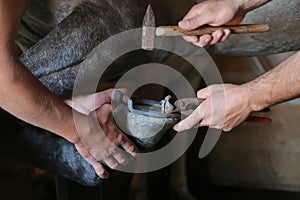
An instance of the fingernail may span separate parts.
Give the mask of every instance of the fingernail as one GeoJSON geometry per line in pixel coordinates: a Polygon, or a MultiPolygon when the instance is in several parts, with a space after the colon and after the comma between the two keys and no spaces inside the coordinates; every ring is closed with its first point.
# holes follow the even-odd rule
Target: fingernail
{"type": "Polygon", "coordinates": [[[103,179],[108,179],[109,177],[109,175],[104,174],[106,173],[102,173],[97,175],[99,176],[99,177],[103,179]]]}
{"type": "Polygon", "coordinates": [[[128,151],[128,152],[131,156],[136,157],[137,155],[138,152],[139,154],[139,150],[134,147],[131,147],[128,151]]]}
{"type": "Polygon", "coordinates": [[[179,132],[179,125],[178,124],[174,126],[173,129],[178,132],[179,132]]]}
{"type": "Polygon", "coordinates": [[[222,37],[222,33],[218,33],[216,37],[218,38],[218,40],[222,37]]]}
{"type": "Polygon", "coordinates": [[[115,170],[116,168],[117,170],[118,164],[116,162],[115,164],[110,167],[110,168],[115,170]]]}
{"type": "Polygon", "coordinates": [[[179,26],[182,27],[187,28],[185,27],[189,27],[189,23],[188,20],[183,20],[179,22],[179,26]]]}
{"type": "Polygon", "coordinates": [[[109,175],[106,171],[103,176],[104,176],[104,179],[108,179],[109,177],[109,175]]]}
{"type": "Polygon", "coordinates": [[[127,159],[123,159],[125,160],[121,160],[120,163],[120,164],[125,165],[128,163],[127,159]]]}
{"type": "Polygon", "coordinates": [[[209,44],[210,40],[210,39],[206,38],[207,39],[203,39],[205,40],[201,43],[202,42],[198,43],[198,46],[203,47],[209,44]]]}
{"type": "Polygon", "coordinates": [[[203,48],[205,45],[198,43],[195,44],[195,45],[203,48]]]}
{"type": "Polygon", "coordinates": [[[135,147],[130,147],[129,151],[130,153],[134,153],[135,151],[135,147]]]}
{"type": "Polygon", "coordinates": [[[108,179],[109,177],[109,175],[106,175],[106,177],[105,175],[103,179],[108,179]]]}

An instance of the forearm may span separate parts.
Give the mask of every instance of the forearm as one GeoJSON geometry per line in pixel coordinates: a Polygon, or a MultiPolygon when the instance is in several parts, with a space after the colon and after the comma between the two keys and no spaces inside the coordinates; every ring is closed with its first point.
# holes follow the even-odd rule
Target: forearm
{"type": "Polygon", "coordinates": [[[270,71],[254,80],[250,82],[243,85],[249,89],[250,100],[250,104],[253,110],[256,111],[260,110],[271,105],[297,97],[300,95],[300,51],[286,60],[270,71]]]}
{"type": "Polygon", "coordinates": [[[28,71],[18,59],[14,41],[25,6],[25,0],[0,0],[0,72],[0,106],[7,111],[26,122],[45,129],[64,137],[72,142],[74,136],[76,136],[76,131],[72,115],[72,110],[57,97],[51,93],[28,71]]]}
{"type": "Polygon", "coordinates": [[[6,53],[0,53],[0,61],[1,65],[0,68],[1,72],[0,77],[0,106],[5,110],[28,123],[55,133],[71,141],[74,136],[77,136],[72,114],[72,109],[66,105],[65,105],[63,101],[54,95],[37,80],[15,57],[2,55],[6,53]]]}
{"type": "Polygon", "coordinates": [[[246,12],[248,12],[257,8],[265,4],[271,0],[237,0],[237,2],[240,6],[240,8],[246,12]]]}

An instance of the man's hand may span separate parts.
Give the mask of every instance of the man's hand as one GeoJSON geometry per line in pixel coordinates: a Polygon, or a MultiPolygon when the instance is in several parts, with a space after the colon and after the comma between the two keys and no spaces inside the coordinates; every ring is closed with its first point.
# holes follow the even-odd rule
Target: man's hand
{"type": "Polygon", "coordinates": [[[128,158],[128,154],[134,156],[138,151],[137,147],[117,128],[113,120],[112,111],[112,107],[110,104],[113,90],[109,90],[95,94],[73,98],[73,101],[67,100],[66,103],[81,113],[75,113],[75,121],[79,137],[73,140],[78,151],[94,168],[97,174],[102,178],[108,178],[108,173],[102,164],[106,164],[109,168],[115,169],[120,164],[125,164],[128,158]],[[123,148],[126,152],[122,151],[123,148]],[[79,114],[84,113],[85,115],[79,114]]]}
{"type": "Polygon", "coordinates": [[[221,129],[225,131],[229,131],[238,125],[246,119],[253,110],[251,106],[250,94],[249,89],[243,85],[239,86],[237,85],[226,84],[222,85],[213,85],[201,90],[197,93],[197,97],[205,100],[192,114],[182,121],[175,126],[174,129],[179,132],[192,128],[196,126],[198,127],[207,126],[211,128],[221,129]]]}
{"type": "MultiPolygon", "coordinates": [[[[236,25],[240,23],[248,12],[260,6],[269,1],[270,0],[207,0],[195,5],[179,23],[179,27],[188,30],[192,30],[204,25],[218,26],[225,25],[236,25]]],[[[219,42],[227,40],[230,34],[229,28],[224,30],[219,30],[210,35],[208,34],[200,36],[202,37],[192,36],[185,36],[184,39],[189,42],[191,42],[197,46],[203,47],[209,44],[213,45],[219,42]]]]}
{"type": "MultiPolygon", "coordinates": [[[[219,26],[224,24],[231,25],[235,25],[240,23],[244,17],[244,13],[239,10],[240,5],[238,4],[236,0],[229,0],[221,1],[213,0],[209,0],[198,4],[193,7],[187,14],[182,21],[179,22],[179,26],[184,29],[191,30],[195,29],[203,25],[219,26]]],[[[194,43],[197,46],[203,47],[209,44],[215,44],[218,42],[225,41],[229,37],[230,33],[229,28],[224,30],[220,30],[216,31],[211,35],[207,34],[200,37],[194,36],[185,36],[184,38],[186,41],[194,43]]]]}
{"type": "Polygon", "coordinates": [[[260,111],[274,104],[298,97],[300,96],[300,53],[299,51],[271,70],[259,77],[242,85],[235,85],[227,84],[210,86],[201,90],[197,94],[198,98],[206,99],[191,115],[174,127],[175,131],[183,131],[191,128],[195,126],[208,126],[212,128],[222,129],[225,131],[229,131],[244,121],[251,112],[260,111]]]}

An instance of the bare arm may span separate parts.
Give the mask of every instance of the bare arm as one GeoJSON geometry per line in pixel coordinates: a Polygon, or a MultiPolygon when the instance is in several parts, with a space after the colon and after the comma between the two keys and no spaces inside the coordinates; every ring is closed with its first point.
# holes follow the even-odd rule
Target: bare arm
{"type": "Polygon", "coordinates": [[[244,10],[244,12],[248,12],[257,8],[265,4],[270,1],[272,0],[237,0],[239,5],[242,10],[244,10]]]}
{"type": "Polygon", "coordinates": [[[286,60],[270,71],[250,82],[240,85],[225,84],[221,85],[213,85],[203,89],[197,93],[198,98],[206,99],[191,115],[174,127],[178,131],[182,131],[197,126],[208,126],[212,128],[222,129],[225,131],[229,131],[244,121],[252,111],[259,111],[274,104],[300,96],[300,51],[286,60]]]}
{"type": "Polygon", "coordinates": [[[2,108],[26,122],[53,132],[73,142],[77,136],[75,127],[72,119],[72,109],[64,104],[65,103],[51,93],[28,71],[18,59],[17,54],[15,51],[14,41],[20,20],[23,13],[25,1],[23,0],[0,0],[0,22],[1,26],[0,43],[0,68],[1,72],[0,77],[0,104],[2,108]]]}
{"type": "Polygon", "coordinates": [[[300,52],[298,52],[286,60],[270,71],[254,80],[250,82],[242,85],[249,90],[249,98],[250,106],[253,111],[257,111],[262,109],[268,106],[300,96],[300,52]]]}
{"type": "MultiPolygon", "coordinates": [[[[212,128],[222,129],[225,131],[229,131],[244,121],[252,111],[259,111],[271,105],[285,101],[300,96],[300,52],[298,52],[265,74],[249,82],[242,85],[222,84],[224,85],[213,85],[201,90],[197,94],[198,98],[206,99],[191,115],[174,127],[176,130],[181,131],[192,128],[194,126],[208,126],[212,128]]],[[[270,0],[228,0],[220,1],[210,0],[206,2],[212,2],[216,5],[226,2],[234,2],[238,3],[239,7],[242,12],[247,12],[261,6],[270,0]]],[[[210,12],[210,16],[217,16],[214,12],[210,12]]],[[[212,6],[213,9],[217,8],[212,6]]]]}
{"type": "Polygon", "coordinates": [[[112,91],[103,92],[91,97],[92,100],[99,101],[94,118],[80,113],[73,110],[60,99],[53,94],[36,79],[18,59],[14,42],[17,31],[24,9],[25,0],[0,0],[0,82],[0,106],[5,110],[26,122],[50,131],[65,138],[75,144],[78,151],[94,168],[97,174],[103,178],[108,178],[108,173],[100,162],[100,160],[112,168],[125,162],[125,157],[117,147],[120,146],[129,153],[133,154],[137,149],[134,145],[113,123],[110,101],[112,91]],[[73,117],[73,113],[76,117],[78,127],[76,126],[73,117]]]}

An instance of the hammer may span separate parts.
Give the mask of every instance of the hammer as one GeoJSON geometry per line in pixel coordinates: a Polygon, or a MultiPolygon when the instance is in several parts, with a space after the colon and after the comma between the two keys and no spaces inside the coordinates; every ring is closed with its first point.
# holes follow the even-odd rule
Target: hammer
{"type": "Polygon", "coordinates": [[[211,34],[216,31],[219,30],[229,29],[232,34],[257,33],[265,32],[269,30],[269,24],[249,24],[226,26],[216,26],[218,27],[210,26],[203,26],[195,30],[190,31],[182,29],[177,26],[163,26],[155,27],[155,17],[151,5],[148,5],[143,21],[142,40],[142,49],[147,50],[153,50],[154,46],[155,36],[198,36],[206,34],[211,34]]]}

